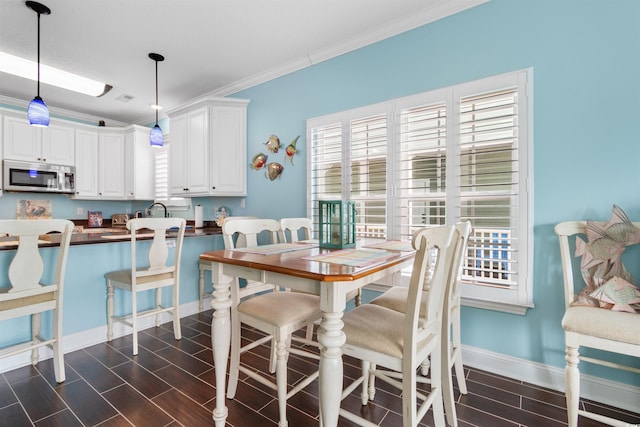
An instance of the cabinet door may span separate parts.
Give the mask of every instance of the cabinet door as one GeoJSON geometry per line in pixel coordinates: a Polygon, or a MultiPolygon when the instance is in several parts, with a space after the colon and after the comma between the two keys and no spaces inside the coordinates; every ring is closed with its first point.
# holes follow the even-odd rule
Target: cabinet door
{"type": "Polygon", "coordinates": [[[186,114],[182,114],[177,116],[171,117],[170,125],[169,162],[169,191],[171,195],[184,196],[187,187],[186,176],[186,171],[187,167],[186,156],[188,146],[187,141],[186,114]]]}
{"type": "Polygon", "coordinates": [[[242,196],[246,195],[246,116],[246,108],[214,106],[212,110],[211,135],[211,169],[210,167],[212,194],[217,195],[242,196]]]}
{"type": "Polygon", "coordinates": [[[30,125],[26,119],[10,117],[4,117],[4,146],[3,150],[5,159],[28,161],[40,161],[40,153],[41,129],[30,125]]]}
{"type": "Polygon", "coordinates": [[[42,138],[41,161],[54,164],[71,165],[75,165],[74,150],[74,137],[75,133],[73,128],[52,124],[50,126],[42,130],[42,138]]]}
{"type": "Polygon", "coordinates": [[[98,136],[97,132],[81,130],[76,130],[76,139],[76,197],[81,198],[96,198],[98,195],[98,136]]]}
{"type": "Polygon", "coordinates": [[[101,134],[99,137],[99,189],[98,193],[101,198],[118,199],[125,199],[125,180],[124,165],[125,139],[123,134],[101,134]]]}
{"type": "Polygon", "coordinates": [[[149,129],[134,129],[127,132],[125,140],[125,160],[126,194],[128,198],[139,200],[153,200],[155,189],[154,162],[155,158],[154,156],[156,149],[151,147],[149,140],[149,129]]]}
{"type": "Polygon", "coordinates": [[[188,194],[206,194],[210,192],[209,183],[209,163],[208,151],[209,139],[209,131],[208,108],[202,108],[193,111],[187,114],[187,139],[188,143],[186,153],[187,164],[186,173],[188,194]]]}

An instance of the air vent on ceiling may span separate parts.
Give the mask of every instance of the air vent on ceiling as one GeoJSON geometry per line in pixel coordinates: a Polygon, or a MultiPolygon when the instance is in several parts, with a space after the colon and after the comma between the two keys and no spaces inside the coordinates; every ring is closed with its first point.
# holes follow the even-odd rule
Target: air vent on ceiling
{"type": "Polygon", "coordinates": [[[135,98],[132,96],[127,94],[123,94],[116,98],[117,101],[126,102],[128,102],[135,98]]]}

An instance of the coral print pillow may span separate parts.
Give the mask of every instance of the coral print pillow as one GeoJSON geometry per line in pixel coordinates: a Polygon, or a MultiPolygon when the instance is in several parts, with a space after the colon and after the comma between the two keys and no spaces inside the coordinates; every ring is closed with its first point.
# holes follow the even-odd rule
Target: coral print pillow
{"type": "Polygon", "coordinates": [[[614,204],[610,220],[604,225],[591,221],[587,221],[587,242],[578,237],[576,241],[576,256],[582,256],[581,267],[581,272],[586,284],[585,288],[579,293],[573,305],[587,305],[605,308],[615,311],[640,312],[640,289],[636,286],[633,278],[623,265],[621,257],[627,246],[640,244],[640,228],[635,227],[624,212],[619,206],[614,204]]]}

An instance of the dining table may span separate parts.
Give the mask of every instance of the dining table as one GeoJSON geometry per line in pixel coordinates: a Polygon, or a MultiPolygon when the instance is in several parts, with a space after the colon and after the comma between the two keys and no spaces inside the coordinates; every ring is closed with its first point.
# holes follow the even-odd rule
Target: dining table
{"type": "Polygon", "coordinates": [[[237,286],[237,278],[275,284],[281,287],[319,295],[322,317],[318,333],[318,341],[321,347],[319,366],[319,403],[321,423],[324,427],[337,427],[343,382],[343,369],[341,348],[345,342],[342,318],[346,307],[347,293],[383,279],[412,265],[415,254],[409,242],[383,241],[372,244],[368,241],[361,241],[356,247],[334,250],[321,248],[314,242],[284,243],[247,248],[210,251],[200,254],[200,261],[210,265],[213,288],[212,347],[215,372],[216,400],[213,416],[216,427],[224,427],[228,412],[226,405],[225,386],[231,336],[230,310],[232,305],[230,285],[237,286]]]}

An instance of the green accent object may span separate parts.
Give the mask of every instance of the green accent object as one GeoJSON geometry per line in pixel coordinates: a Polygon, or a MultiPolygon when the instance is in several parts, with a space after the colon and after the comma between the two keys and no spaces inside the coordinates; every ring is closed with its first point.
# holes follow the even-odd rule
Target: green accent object
{"type": "Polygon", "coordinates": [[[356,239],[355,227],[356,221],[356,215],[355,202],[338,200],[336,201],[319,201],[318,209],[319,227],[319,244],[320,248],[336,249],[351,248],[355,247],[356,239]]]}

